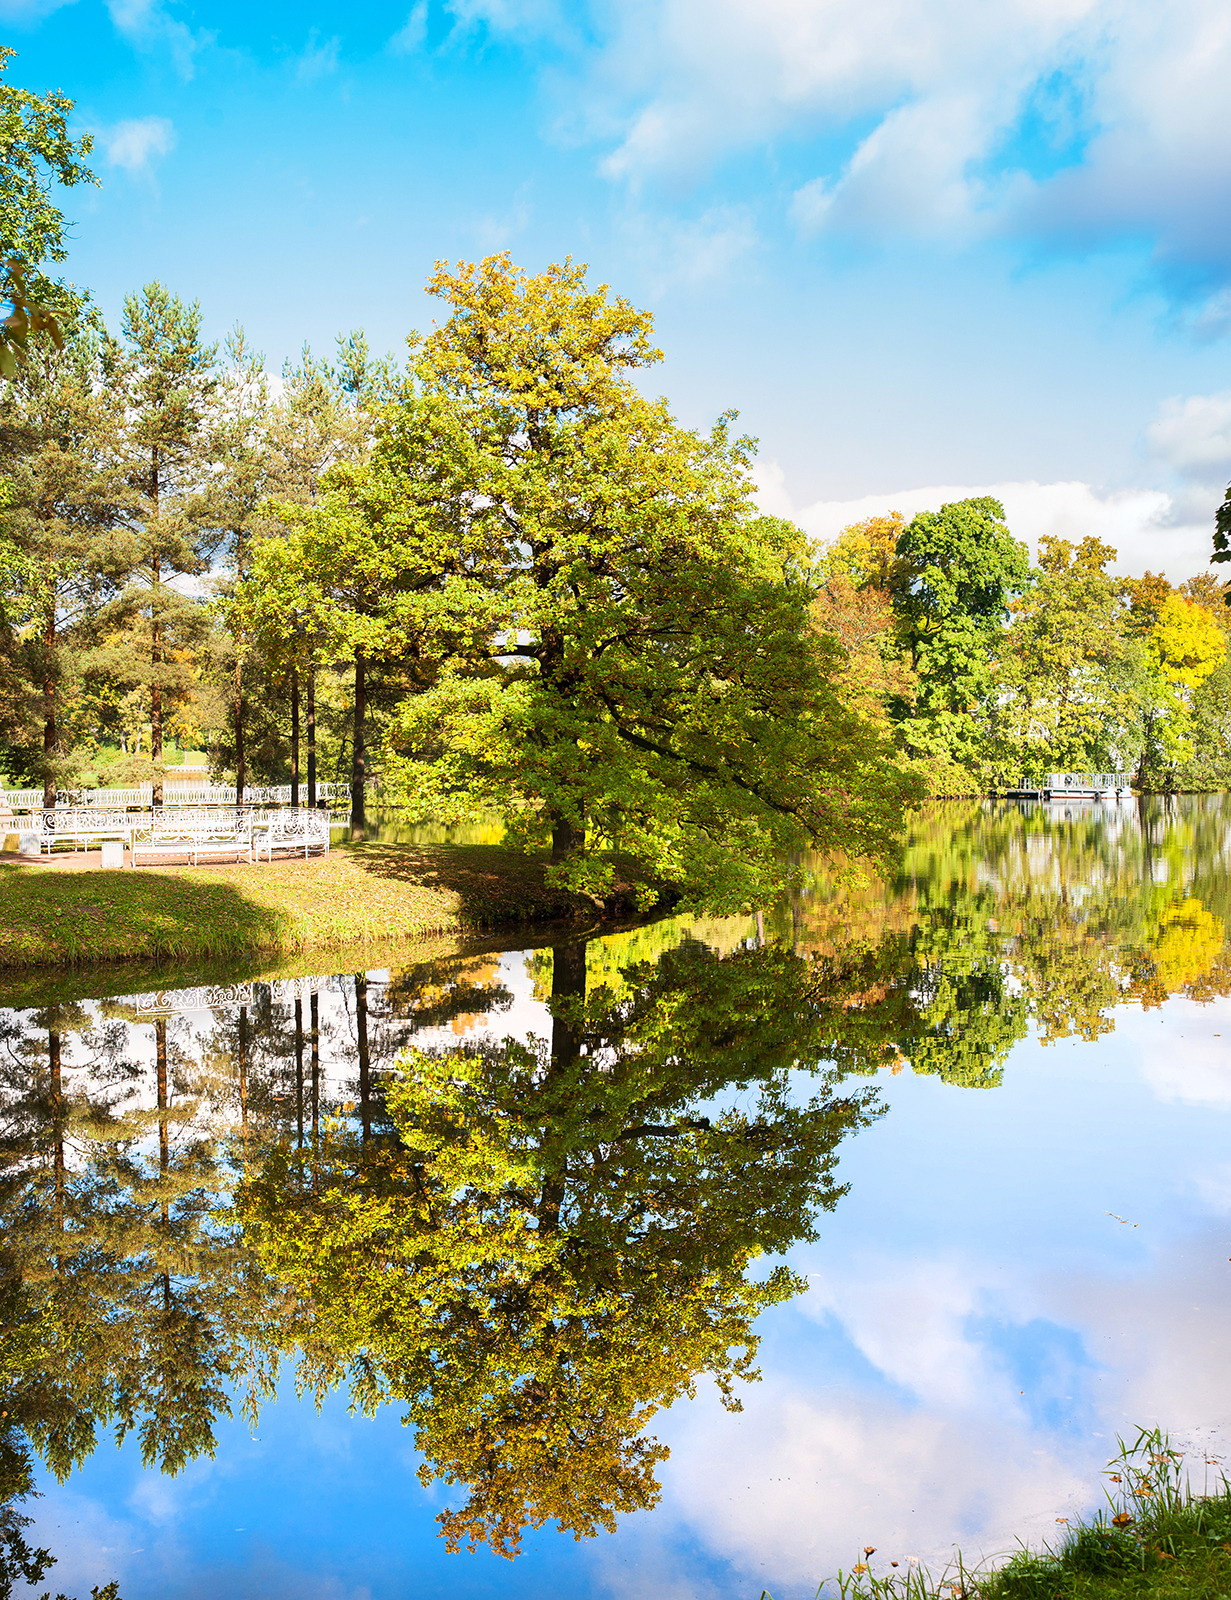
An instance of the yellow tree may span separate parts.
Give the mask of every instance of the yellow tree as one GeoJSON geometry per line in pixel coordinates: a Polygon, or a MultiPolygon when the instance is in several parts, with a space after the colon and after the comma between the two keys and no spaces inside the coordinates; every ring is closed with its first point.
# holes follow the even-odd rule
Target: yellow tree
{"type": "Polygon", "coordinates": [[[1205,607],[1175,591],[1159,603],[1156,619],[1145,641],[1155,689],[1156,712],[1149,720],[1147,744],[1142,757],[1141,776],[1163,768],[1167,787],[1176,785],[1175,769],[1191,761],[1194,753],[1191,737],[1195,697],[1202,684],[1226,661],[1226,636],[1213,615],[1205,607]]]}

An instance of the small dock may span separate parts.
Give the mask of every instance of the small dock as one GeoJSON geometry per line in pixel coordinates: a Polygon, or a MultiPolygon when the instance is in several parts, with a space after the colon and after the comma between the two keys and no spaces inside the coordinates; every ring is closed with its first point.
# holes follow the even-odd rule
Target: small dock
{"type": "Polygon", "coordinates": [[[997,797],[1048,801],[1072,799],[1099,800],[1114,800],[1131,794],[1130,774],[1123,773],[1052,773],[1030,778],[1021,779],[1016,787],[998,788],[995,792],[997,797]]]}

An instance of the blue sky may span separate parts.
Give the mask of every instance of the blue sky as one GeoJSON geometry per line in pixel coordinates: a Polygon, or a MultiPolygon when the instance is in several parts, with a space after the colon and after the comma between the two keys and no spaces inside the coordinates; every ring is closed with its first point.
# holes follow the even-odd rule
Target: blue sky
{"type": "Polygon", "coordinates": [[[1231,27],[1218,0],[616,0],[398,0],[392,4],[193,4],[173,0],[0,0],[15,82],[74,95],[79,126],[94,131],[101,189],[67,197],[75,228],[70,270],[115,318],[124,292],[155,276],[201,302],[213,334],[240,320],[273,364],[356,324],[387,349],[433,316],[421,290],[434,260],[507,250],[532,269],[569,252],[655,315],[667,360],[656,377],[684,422],[701,427],[728,406],[760,440],[764,503],[821,534],[890,504],[909,511],[967,491],[1000,491],[1020,535],[1098,533],[1120,548],[1125,569],[1163,568],[1176,580],[1205,564],[1213,510],[1231,473],[1231,145],[1221,120],[1231,59],[1231,27]]]}

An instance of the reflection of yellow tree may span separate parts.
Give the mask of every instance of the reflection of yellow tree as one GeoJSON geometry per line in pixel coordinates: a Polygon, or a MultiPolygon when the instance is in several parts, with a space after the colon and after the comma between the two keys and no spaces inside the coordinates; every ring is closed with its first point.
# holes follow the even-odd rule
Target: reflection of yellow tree
{"type": "Polygon", "coordinates": [[[1225,943],[1226,935],[1223,920],[1214,915],[1195,896],[1169,903],[1160,914],[1157,931],[1151,942],[1158,977],[1169,994],[1175,992],[1205,977],[1211,970],[1225,943]]]}
{"type": "Polygon", "coordinates": [[[426,1461],[421,1475],[466,1486],[466,1502],[440,1519],[450,1545],[486,1543],[506,1556],[516,1553],[525,1529],[551,1520],[582,1537],[613,1526],[616,1514],[652,1505],[659,1495],[653,1469],[667,1452],[644,1431],[650,1417],[710,1375],[728,1396],[734,1379],[753,1376],[756,1314],[802,1287],[783,1266],[749,1279],[753,1259],[813,1234],[815,1214],[842,1194],[833,1177],[838,1143],[870,1115],[868,1092],[834,1097],[831,1073],[810,1102],[791,1089],[797,1069],[820,1066],[826,1018],[810,964],[778,948],[743,948],[725,960],[690,940],[625,976],[618,1000],[606,985],[587,1002],[585,946],[557,946],[552,955],[552,1039],[410,1053],[388,1103],[397,1136],[364,1144],[339,1129],[317,1152],[278,1151],[240,1195],[240,1215],[266,1266],[301,1294],[305,1379],[319,1389],[348,1377],[360,1405],[402,1400],[426,1461]],[[734,1092],[739,1103],[721,1111],[713,1102],[734,1092]]]}

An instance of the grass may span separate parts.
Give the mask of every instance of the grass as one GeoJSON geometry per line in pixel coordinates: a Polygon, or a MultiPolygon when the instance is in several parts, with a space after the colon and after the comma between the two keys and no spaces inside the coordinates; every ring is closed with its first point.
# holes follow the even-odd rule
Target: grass
{"type": "Polygon", "coordinates": [[[1159,1430],[1141,1430],[1132,1446],[1120,1441],[1120,1454],[1108,1466],[1107,1508],[1090,1521],[1071,1524],[1059,1544],[1036,1551],[1022,1549],[1004,1564],[973,1571],[962,1566],[936,1580],[921,1566],[874,1576],[869,1548],[849,1573],[841,1572],[817,1591],[840,1600],[1224,1600],[1231,1595],[1231,1487],[1223,1475],[1215,1492],[1194,1492],[1181,1455],[1159,1430]]]}
{"type": "Polygon", "coordinates": [[[328,857],[257,865],[216,864],[118,871],[59,871],[54,864],[10,861],[0,867],[0,969],[76,966],[87,962],[150,960],[186,963],[381,943],[540,921],[587,918],[630,910],[635,895],[635,875],[628,870],[603,908],[586,897],[550,888],[543,880],[550,858],[498,846],[361,843],[331,851],[328,857]]]}

